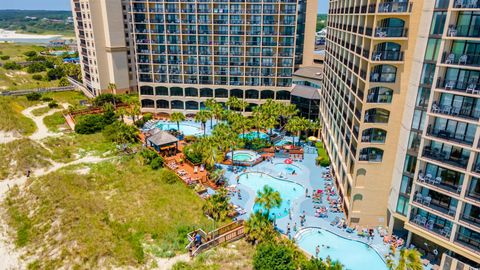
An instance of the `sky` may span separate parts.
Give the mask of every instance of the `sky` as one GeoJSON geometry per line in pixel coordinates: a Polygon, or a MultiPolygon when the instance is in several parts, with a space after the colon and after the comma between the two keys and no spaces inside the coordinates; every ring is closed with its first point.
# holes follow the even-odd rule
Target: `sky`
{"type": "MultiPolygon", "coordinates": [[[[70,10],[70,0],[0,0],[0,9],[18,9],[39,10],[70,10]]],[[[328,0],[319,0],[318,9],[318,13],[327,13],[328,5],[328,0]]]]}

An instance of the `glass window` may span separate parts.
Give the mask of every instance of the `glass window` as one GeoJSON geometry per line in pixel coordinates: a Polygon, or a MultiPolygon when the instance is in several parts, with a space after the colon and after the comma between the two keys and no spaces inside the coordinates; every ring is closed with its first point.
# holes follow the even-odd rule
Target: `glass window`
{"type": "Polygon", "coordinates": [[[429,39],[427,43],[426,53],[425,56],[425,60],[435,61],[437,58],[440,45],[441,41],[441,39],[429,39]]]}
{"type": "Polygon", "coordinates": [[[430,32],[431,35],[441,35],[443,32],[444,27],[446,18],[446,12],[434,12],[432,19],[431,27],[430,32]]]}

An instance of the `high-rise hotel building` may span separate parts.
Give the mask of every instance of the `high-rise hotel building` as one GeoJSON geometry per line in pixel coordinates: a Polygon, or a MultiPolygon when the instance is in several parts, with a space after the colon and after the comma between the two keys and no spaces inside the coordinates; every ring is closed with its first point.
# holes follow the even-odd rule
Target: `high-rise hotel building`
{"type": "Polygon", "coordinates": [[[444,269],[464,269],[463,262],[477,267],[480,261],[480,118],[480,0],[330,0],[323,86],[320,105],[320,117],[324,123],[322,135],[330,155],[348,220],[352,225],[371,226],[388,226],[390,230],[406,239],[408,245],[412,244],[439,259],[442,254],[444,269]]]}
{"type": "Polygon", "coordinates": [[[206,99],[215,98],[222,102],[232,95],[245,100],[251,105],[245,110],[250,111],[253,107],[267,99],[283,100],[289,102],[293,71],[304,62],[311,63],[313,55],[317,4],[316,0],[134,0],[127,1],[112,0],[72,0],[76,21],[83,75],[86,84],[97,94],[108,90],[113,82],[118,89],[138,88],[143,111],[156,113],[178,111],[194,113],[203,107],[206,99]]]}

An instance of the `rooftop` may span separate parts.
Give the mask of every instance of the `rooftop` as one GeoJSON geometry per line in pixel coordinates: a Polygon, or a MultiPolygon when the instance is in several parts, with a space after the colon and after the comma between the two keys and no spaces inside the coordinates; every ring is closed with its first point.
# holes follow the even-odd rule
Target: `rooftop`
{"type": "Polygon", "coordinates": [[[148,132],[150,136],[147,135],[147,141],[148,141],[155,145],[160,146],[167,145],[178,142],[177,138],[166,131],[164,131],[158,128],[154,128],[148,132]]]}
{"type": "Polygon", "coordinates": [[[306,66],[308,67],[303,67],[294,72],[294,76],[298,76],[316,80],[322,80],[323,78],[323,67],[319,66],[306,66]]]}

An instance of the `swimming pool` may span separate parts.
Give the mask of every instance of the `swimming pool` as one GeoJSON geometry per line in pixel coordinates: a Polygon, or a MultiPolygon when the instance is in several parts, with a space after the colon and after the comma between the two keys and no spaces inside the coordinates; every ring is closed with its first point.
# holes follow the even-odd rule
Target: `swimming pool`
{"type": "Polygon", "coordinates": [[[373,270],[387,270],[388,268],[378,253],[366,244],[353,240],[347,239],[325,230],[317,228],[306,228],[306,229],[299,231],[295,237],[297,244],[308,253],[315,256],[317,244],[320,246],[319,258],[325,259],[328,255],[333,260],[337,260],[343,264],[344,264],[346,269],[357,270],[362,270],[366,269],[373,270]]]}
{"type": "Polygon", "coordinates": [[[289,144],[293,144],[293,142],[291,138],[284,138],[281,140],[276,142],[275,145],[277,146],[281,146],[289,144]]]}
{"type": "Polygon", "coordinates": [[[251,131],[251,132],[243,134],[239,134],[240,138],[246,138],[250,140],[257,138],[264,139],[268,139],[269,137],[269,135],[263,132],[251,131]]]}
{"type": "MultiPolygon", "coordinates": [[[[269,186],[280,193],[282,200],[281,206],[278,208],[272,208],[270,211],[270,216],[273,218],[274,214],[277,219],[284,217],[288,215],[288,209],[292,208],[292,203],[300,197],[305,195],[305,191],[304,187],[299,184],[292,182],[278,179],[267,174],[252,172],[248,173],[245,173],[239,176],[239,184],[243,185],[257,193],[257,191],[262,190],[265,185],[269,186]]],[[[262,207],[258,205],[253,205],[253,211],[257,211],[262,209],[262,207]]]]}
{"type": "MultiPolygon", "coordinates": [[[[234,161],[239,162],[253,162],[259,158],[260,158],[260,154],[259,156],[256,152],[248,150],[237,150],[239,151],[234,151],[233,158],[234,161]]],[[[231,156],[232,153],[230,152],[228,153],[227,154],[227,158],[232,159],[231,156]]]]}
{"type": "Polygon", "coordinates": [[[278,163],[274,165],[276,171],[278,171],[284,173],[291,174],[294,172],[298,174],[301,170],[301,168],[295,165],[282,163],[278,163]]]}
{"type": "MultiPolygon", "coordinates": [[[[182,133],[187,136],[192,135],[202,135],[203,133],[202,129],[189,123],[183,123],[181,122],[179,126],[182,133]]],[[[160,121],[154,126],[163,130],[177,130],[177,125],[178,124],[170,122],[160,121]]]]}

